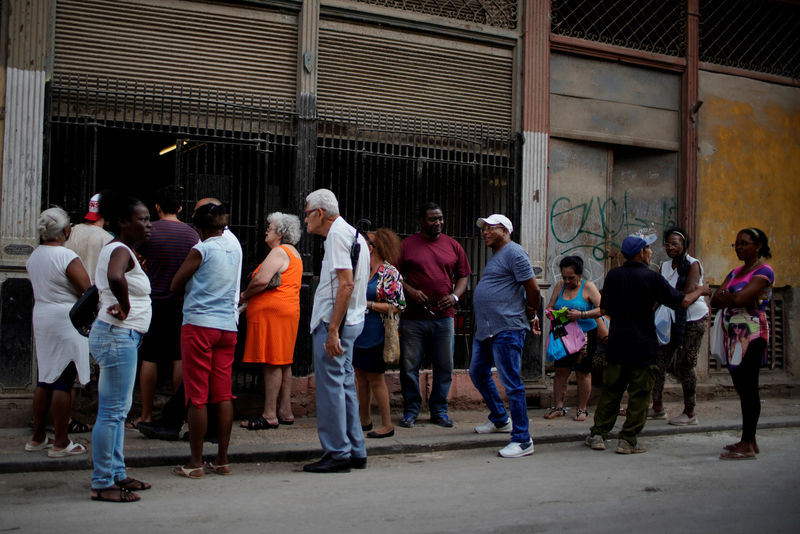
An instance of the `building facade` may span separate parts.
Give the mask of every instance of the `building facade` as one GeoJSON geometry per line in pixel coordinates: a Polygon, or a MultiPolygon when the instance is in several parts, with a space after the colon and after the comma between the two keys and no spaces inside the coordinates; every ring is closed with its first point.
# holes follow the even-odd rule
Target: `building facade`
{"type": "MultiPolygon", "coordinates": [[[[718,284],[736,261],[729,246],[738,227],[761,226],[772,239],[778,291],[773,315],[773,365],[781,372],[792,371],[792,332],[797,332],[795,287],[800,273],[791,258],[799,245],[793,225],[800,197],[800,93],[796,2],[715,1],[529,0],[15,0],[2,2],[2,162],[0,218],[0,401],[29,398],[36,381],[30,320],[32,297],[23,264],[37,243],[36,218],[42,207],[61,204],[78,222],[92,193],[109,187],[128,192],[150,204],[159,185],[182,184],[189,207],[197,198],[216,195],[231,206],[234,232],[241,238],[250,270],[264,257],[264,214],[276,210],[300,213],[306,192],[326,186],[338,193],[344,216],[352,222],[364,218],[407,235],[416,231],[416,206],[430,199],[442,204],[448,232],[465,246],[478,278],[487,253],[474,224],[477,215],[508,213],[545,289],[558,280],[558,260],[575,253],[587,260],[587,277],[601,284],[606,271],[620,262],[619,245],[626,234],[644,227],[657,231],[678,223],[695,236],[694,252],[704,263],[708,281],[718,284]]],[[[467,368],[472,330],[469,297],[457,317],[456,366],[467,368]]],[[[304,322],[319,260],[320,242],[304,237],[304,322]]],[[[531,340],[524,367],[527,378],[537,381],[544,375],[541,344],[531,340]]],[[[307,339],[298,341],[295,373],[311,373],[307,339]]],[[[253,386],[245,372],[238,387],[253,386]]]]}

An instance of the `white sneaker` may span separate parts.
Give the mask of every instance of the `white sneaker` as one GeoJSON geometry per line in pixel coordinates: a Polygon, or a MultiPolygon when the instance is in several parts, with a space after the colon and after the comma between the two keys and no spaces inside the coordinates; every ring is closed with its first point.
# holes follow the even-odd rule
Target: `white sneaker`
{"type": "Polygon", "coordinates": [[[474,432],[479,434],[502,433],[510,433],[512,429],[512,422],[509,418],[502,426],[498,427],[493,422],[489,421],[482,425],[478,426],[474,428],[474,432]]]}
{"type": "Polygon", "coordinates": [[[532,439],[525,443],[512,442],[498,452],[498,456],[506,458],[516,458],[534,454],[534,447],[532,439]]]}

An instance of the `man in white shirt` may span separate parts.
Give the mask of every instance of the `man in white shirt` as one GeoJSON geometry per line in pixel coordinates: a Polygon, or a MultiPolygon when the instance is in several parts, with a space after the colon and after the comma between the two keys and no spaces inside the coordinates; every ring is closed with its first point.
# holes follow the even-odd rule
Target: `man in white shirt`
{"type": "Polygon", "coordinates": [[[334,194],[326,189],[319,189],[307,195],[305,209],[307,232],[325,237],[324,252],[319,281],[315,294],[310,325],[313,341],[318,433],[324,453],[321,460],[304,466],[304,471],[320,473],[349,472],[351,468],[366,468],[366,450],[360,420],[352,361],[354,341],[362,331],[366,306],[366,291],[370,268],[369,252],[365,238],[358,234],[357,243],[361,249],[354,267],[351,251],[357,231],[339,215],[338,202],[334,194]]]}
{"type": "Polygon", "coordinates": [[[90,198],[88,211],[84,217],[84,222],[73,227],[68,240],[65,242],[65,246],[78,254],[86,269],[91,282],[94,283],[95,272],[100,251],[105,245],[113,239],[112,235],[104,229],[105,221],[99,213],[100,194],[95,194],[90,198]]]}

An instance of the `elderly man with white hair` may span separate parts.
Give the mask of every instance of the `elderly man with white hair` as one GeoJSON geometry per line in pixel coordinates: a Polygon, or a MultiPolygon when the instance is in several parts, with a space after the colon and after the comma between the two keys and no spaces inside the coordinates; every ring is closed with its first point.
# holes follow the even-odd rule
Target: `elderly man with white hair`
{"type": "Polygon", "coordinates": [[[514,227],[508,218],[500,213],[477,219],[477,226],[481,228],[484,241],[493,253],[486,265],[473,296],[476,329],[469,375],[483,397],[490,411],[488,422],[475,428],[476,433],[510,432],[510,443],[498,452],[500,457],[513,458],[533,455],[534,448],[529,428],[525,390],[521,377],[521,357],[527,330],[540,334],[536,312],[540,304],[540,292],[528,255],[522,247],[510,239],[514,227]],[[492,377],[492,367],[496,367],[500,381],[505,389],[509,407],[507,412],[492,377]]]}
{"type": "Polygon", "coordinates": [[[318,434],[324,453],[321,460],[304,466],[304,471],[319,473],[348,472],[353,468],[366,468],[366,449],[359,416],[359,408],[352,362],[354,342],[363,329],[366,306],[366,292],[370,269],[370,258],[366,240],[339,215],[338,201],[330,190],[320,188],[306,197],[305,220],[308,232],[325,237],[324,252],[318,285],[315,293],[310,324],[313,343],[318,434]],[[361,247],[357,262],[351,255],[351,250],[356,243],[361,247]]]}

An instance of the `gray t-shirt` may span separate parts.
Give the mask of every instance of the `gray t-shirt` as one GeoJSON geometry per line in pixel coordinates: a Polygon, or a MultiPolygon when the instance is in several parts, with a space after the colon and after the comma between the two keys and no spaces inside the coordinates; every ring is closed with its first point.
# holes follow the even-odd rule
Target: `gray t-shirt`
{"type": "Polygon", "coordinates": [[[527,253],[518,243],[510,242],[490,258],[485,267],[474,293],[473,302],[476,324],[476,339],[481,341],[502,331],[515,330],[525,330],[530,327],[525,314],[526,296],[522,283],[534,277],[534,273],[527,253]]]}

